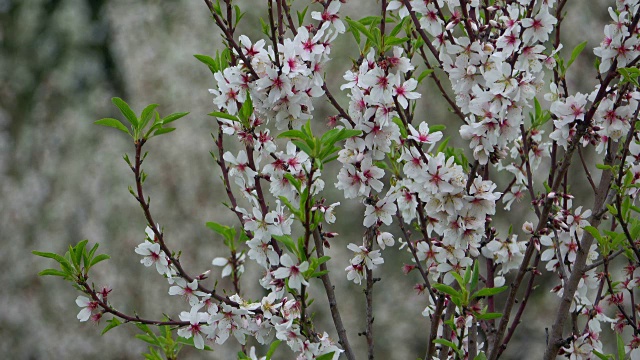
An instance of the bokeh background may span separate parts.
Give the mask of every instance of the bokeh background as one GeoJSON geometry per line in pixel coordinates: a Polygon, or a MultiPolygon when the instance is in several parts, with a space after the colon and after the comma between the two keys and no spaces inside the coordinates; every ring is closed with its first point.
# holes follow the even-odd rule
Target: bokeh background
{"type": "MultiPolygon", "coordinates": [[[[100,250],[113,258],[94,269],[93,282],[114,288],[109,300],[120,310],[158,319],[165,313],[175,316],[188,306],[180,299],[167,295],[168,283],[142,264],[133,250],[144,238],[145,220],[135,200],[126,191],[134,180],[121,156],[134,148],[122,133],[92,124],[98,118],[119,116],[109,98],[121,96],[138,112],[149,103],[158,103],[161,114],[189,110],[191,115],[177,123],[178,131],[150,142],[145,168],[149,176],[146,185],[155,217],[164,227],[171,248],[183,251],[183,263],[191,274],[211,269],[211,258],[227,255],[220,239],[203,225],[209,220],[237,226],[237,220],[221,203],[224,195],[218,169],[211,158],[213,122],[206,114],[214,109],[207,89],[213,86],[212,75],[192,54],[213,54],[224,47],[203,0],[0,0],[0,353],[4,359],[139,359],[147,347],[132,337],[138,332],[134,326],[122,326],[100,337],[101,326],[77,322],[76,290],[58,278],[38,278],[37,272],[53,264],[30,254],[32,250],[59,252],[85,238],[101,244],[100,250]]],[[[402,276],[401,265],[410,261],[407,253],[395,249],[386,251],[381,282],[375,287],[377,350],[378,359],[414,359],[424,355],[428,321],[419,315],[427,300],[412,290],[416,274],[402,276]]],[[[363,314],[364,295],[359,287],[347,281],[343,270],[347,263],[345,244],[358,241],[361,233],[361,204],[342,201],[335,230],[341,234],[331,247],[333,278],[351,342],[362,355],[366,342],[356,334],[364,329],[363,314]]],[[[588,46],[569,82],[571,91],[587,91],[594,85],[592,48],[600,43],[609,0],[570,0],[563,30],[565,56],[579,41],[588,40],[588,46]]],[[[541,290],[526,311],[525,319],[504,357],[510,359],[538,358],[548,314],[558,300],[541,290]]],[[[349,58],[359,55],[349,34],[336,40],[327,79],[340,103],[347,104],[346,97],[338,89],[343,72],[350,66],[349,58]]],[[[435,91],[426,85],[418,111],[430,124],[445,124],[454,136],[459,123],[448,112],[435,91]]],[[[237,31],[255,38],[260,35],[259,17],[266,2],[235,1],[248,12],[237,31]]],[[[184,349],[181,359],[232,359],[241,347],[231,340],[214,352],[202,353],[184,349]]],[[[379,4],[373,0],[350,0],[342,13],[357,18],[377,13],[379,4]]],[[[317,294],[316,312],[320,327],[335,336],[322,292],[317,294]]],[[[325,102],[317,101],[316,127],[321,130],[332,109],[325,102]]],[[[250,263],[243,286],[248,295],[259,296],[261,292],[250,280],[258,269],[250,263]]],[[[506,230],[509,221],[501,212],[496,217],[506,230]]],[[[291,358],[282,345],[275,358],[291,358]]],[[[328,193],[329,200],[339,201],[340,193],[328,193]]],[[[576,200],[591,204],[590,198],[576,200]]]]}

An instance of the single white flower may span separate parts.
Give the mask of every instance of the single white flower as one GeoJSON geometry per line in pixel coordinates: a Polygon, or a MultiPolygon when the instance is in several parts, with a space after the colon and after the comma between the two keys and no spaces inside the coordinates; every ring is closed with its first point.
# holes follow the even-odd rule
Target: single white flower
{"type": "Polygon", "coordinates": [[[178,335],[186,339],[193,337],[195,347],[200,350],[204,349],[204,339],[203,334],[206,336],[213,336],[215,331],[214,327],[206,325],[210,318],[209,313],[199,312],[197,311],[205,304],[197,304],[192,307],[191,312],[182,312],[179,316],[182,321],[189,321],[190,325],[183,327],[178,330],[178,335]]]}
{"type": "Polygon", "coordinates": [[[308,282],[303,278],[305,277],[301,274],[307,270],[308,270],[309,265],[307,261],[300,263],[294,263],[293,259],[287,254],[283,254],[280,259],[280,263],[281,267],[276,270],[272,275],[277,279],[289,279],[288,286],[293,289],[300,291],[301,289],[301,285],[308,285],[308,282]]]}
{"type": "Polygon", "coordinates": [[[96,310],[99,306],[98,302],[90,299],[85,296],[78,296],[76,300],[76,304],[83,309],[77,314],[77,319],[82,322],[87,321],[91,316],[94,310],[96,310]]]}

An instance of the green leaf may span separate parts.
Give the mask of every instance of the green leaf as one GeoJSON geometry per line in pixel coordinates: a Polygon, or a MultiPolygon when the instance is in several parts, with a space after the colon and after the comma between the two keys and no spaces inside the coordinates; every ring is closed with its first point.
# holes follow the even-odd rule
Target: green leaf
{"type": "Polygon", "coordinates": [[[444,151],[445,150],[450,139],[450,137],[446,137],[440,144],[437,149],[436,153],[439,153],[444,151]]]}
{"type": "Polygon", "coordinates": [[[310,275],[309,277],[312,278],[319,278],[329,273],[329,270],[324,270],[316,272],[315,272],[310,275]]]}
{"type": "Polygon", "coordinates": [[[135,337],[136,338],[145,342],[152,345],[160,346],[162,345],[158,342],[157,338],[155,338],[145,334],[136,334],[135,337]]]}
{"type": "Polygon", "coordinates": [[[625,355],[625,344],[623,339],[621,335],[620,334],[616,334],[616,342],[618,359],[620,360],[624,360],[626,358],[625,355]]]}
{"type": "Polygon", "coordinates": [[[402,138],[406,138],[408,137],[408,133],[406,128],[404,124],[400,118],[398,117],[394,117],[392,120],[399,128],[402,138]]]}
{"type": "Polygon", "coordinates": [[[640,69],[639,69],[635,67],[631,67],[627,68],[623,68],[617,70],[622,75],[623,79],[622,78],[622,83],[631,83],[635,85],[635,86],[639,86],[638,80],[637,80],[640,75],[640,69]]]}
{"type": "Polygon", "coordinates": [[[479,320],[488,320],[500,318],[502,317],[502,314],[500,313],[483,313],[485,314],[480,314],[476,316],[476,319],[479,320]]]}
{"type": "Polygon", "coordinates": [[[410,39],[406,38],[408,37],[398,38],[394,36],[386,36],[384,44],[386,49],[390,49],[392,47],[396,45],[402,44],[408,41],[410,39]]]}
{"type": "Polygon", "coordinates": [[[244,122],[248,122],[249,119],[253,113],[254,110],[252,100],[250,95],[248,91],[247,91],[246,95],[246,99],[245,101],[242,105],[238,112],[238,117],[244,122]]]}
{"type": "Polygon", "coordinates": [[[359,20],[358,22],[364,25],[369,26],[373,25],[374,26],[378,26],[378,23],[379,25],[381,21],[381,17],[379,16],[371,15],[373,16],[367,16],[359,20]]]}
{"type": "Polygon", "coordinates": [[[163,118],[162,121],[163,124],[167,124],[177,120],[189,114],[189,112],[179,112],[177,113],[173,113],[163,118]]]}
{"type": "Polygon", "coordinates": [[[53,259],[62,265],[68,266],[70,270],[72,268],[71,264],[68,260],[61,256],[57,254],[53,253],[34,251],[32,251],[32,254],[43,257],[53,259]]]}
{"type": "Polygon", "coordinates": [[[103,335],[109,331],[110,330],[122,324],[118,319],[114,317],[115,318],[110,319],[108,322],[107,326],[102,330],[101,335],[103,335]]]}
{"type": "Polygon", "coordinates": [[[308,9],[308,6],[306,6],[303,10],[302,12],[298,11],[297,10],[297,15],[298,19],[299,27],[304,23],[304,19],[308,9]]]}
{"type": "Polygon", "coordinates": [[[459,351],[457,345],[452,342],[445,339],[434,339],[432,343],[439,344],[449,347],[458,353],[459,351]]]}
{"type": "Polygon", "coordinates": [[[474,293],[472,297],[486,297],[495,295],[500,293],[508,289],[510,287],[506,286],[501,286],[503,287],[488,288],[484,288],[475,293],[474,293]]]}
{"type": "Polygon", "coordinates": [[[289,251],[296,253],[296,246],[294,242],[289,235],[281,235],[283,236],[277,235],[272,235],[272,237],[286,246],[289,251]]]}
{"type": "Polygon", "coordinates": [[[484,352],[480,352],[475,358],[474,356],[474,360],[486,360],[487,358],[484,352]]]}
{"type": "Polygon", "coordinates": [[[220,70],[217,62],[212,57],[205,55],[194,55],[195,58],[209,67],[210,71],[215,74],[216,72],[220,70]]]}
{"type": "Polygon", "coordinates": [[[456,297],[460,296],[459,292],[454,289],[453,287],[443,284],[435,283],[437,284],[433,284],[433,287],[437,290],[443,293],[448,294],[451,296],[456,296],[456,297]]]}
{"type": "Polygon", "coordinates": [[[419,75],[417,79],[418,83],[421,83],[423,79],[434,72],[434,70],[432,69],[428,69],[423,71],[422,71],[420,75],[419,75]]]}
{"type": "Polygon", "coordinates": [[[325,164],[329,163],[335,160],[340,156],[337,155],[333,155],[335,156],[331,156],[329,157],[323,158],[322,162],[325,164]]]}
{"type": "Polygon", "coordinates": [[[116,107],[118,107],[121,112],[133,126],[134,128],[138,128],[138,119],[127,103],[125,101],[118,97],[114,97],[113,99],[112,97],[112,101],[116,107]]]}
{"type": "Polygon", "coordinates": [[[239,6],[238,5],[234,5],[235,13],[235,25],[237,25],[245,14],[246,12],[245,13],[241,12],[241,10],[239,6]]]}
{"type": "Polygon", "coordinates": [[[103,261],[110,259],[110,256],[106,254],[101,254],[92,259],[89,267],[93,267],[95,265],[103,261]]]}
{"type": "Polygon", "coordinates": [[[465,286],[470,283],[472,272],[472,267],[467,267],[465,270],[464,276],[463,283],[465,286]]]}
{"type": "Polygon", "coordinates": [[[475,260],[474,264],[471,282],[471,285],[470,290],[474,292],[477,287],[477,285],[479,281],[479,262],[475,260]]]}
{"type": "Polygon", "coordinates": [[[154,132],[153,136],[156,136],[166,134],[174,131],[177,128],[161,128],[154,132]]]}
{"type": "Polygon", "coordinates": [[[289,130],[284,132],[283,132],[276,137],[279,138],[291,138],[306,139],[306,134],[303,132],[299,130],[289,130]]]}
{"type": "Polygon", "coordinates": [[[229,243],[232,242],[235,237],[236,233],[235,229],[231,227],[222,225],[214,222],[208,222],[207,221],[206,226],[215,232],[223,236],[229,243]]]}
{"type": "Polygon", "coordinates": [[[276,340],[271,344],[269,349],[266,355],[266,360],[271,360],[272,357],[277,348],[281,343],[283,341],[279,340],[276,340]]]}
{"type": "Polygon", "coordinates": [[[309,146],[307,142],[304,142],[300,140],[292,140],[291,142],[297,146],[297,147],[308,155],[313,158],[315,154],[314,153],[313,149],[309,146]]]}
{"type": "Polygon", "coordinates": [[[130,133],[127,127],[120,121],[116,119],[112,118],[104,118],[94,122],[94,124],[110,127],[115,128],[128,134],[130,134],[130,133]]]}
{"type": "Polygon", "coordinates": [[[337,135],[335,139],[333,139],[333,143],[344,140],[355,136],[359,136],[363,133],[362,132],[361,130],[342,129],[337,135]]]}
{"type": "Polygon", "coordinates": [[[405,18],[401,20],[403,21],[398,22],[392,30],[389,35],[391,36],[395,36],[401,31],[403,26],[407,23],[408,19],[409,18],[405,18]]]}
{"type": "Polygon", "coordinates": [[[595,350],[592,350],[593,352],[599,359],[604,360],[612,360],[615,358],[610,354],[606,354],[606,355],[595,350]]]}
{"type": "Polygon", "coordinates": [[[88,240],[83,240],[77,244],[73,249],[73,261],[75,266],[80,267],[81,265],[82,256],[85,252],[85,248],[88,242],[88,240]]]}
{"type": "MultiPolygon", "coordinates": [[[[194,338],[192,337],[188,339],[182,338],[183,337],[178,337],[175,341],[180,344],[189,346],[194,347],[195,347],[194,340],[194,338]]],[[[212,348],[209,346],[205,344],[204,349],[202,350],[208,351],[212,351],[212,348]]]]}
{"type": "Polygon", "coordinates": [[[153,116],[153,111],[157,108],[158,104],[150,104],[142,111],[140,119],[140,127],[141,129],[145,127],[153,116]]]}
{"type": "Polygon", "coordinates": [[[40,271],[38,274],[38,276],[55,276],[66,277],[69,275],[71,275],[63,271],[52,269],[47,269],[40,271]]]}
{"type": "Polygon", "coordinates": [[[329,360],[333,359],[334,355],[335,355],[335,351],[333,352],[321,355],[317,357],[316,356],[316,360],[329,360]]]}
{"type": "Polygon", "coordinates": [[[592,236],[598,240],[602,240],[602,237],[598,229],[592,226],[587,226],[583,228],[585,230],[591,234],[592,236]]]}
{"type": "Polygon", "coordinates": [[[584,41],[576,46],[573,50],[571,54],[570,60],[568,61],[566,65],[567,70],[585,48],[587,44],[587,41],[584,41]]]}
{"type": "Polygon", "coordinates": [[[345,21],[349,24],[350,28],[354,28],[360,33],[364,34],[369,40],[373,44],[377,44],[376,40],[374,36],[366,27],[366,26],[359,22],[353,20],[348,17],[345,17],[345,21]]]}
{"type": "Polygon", "coordinates": [[[446,126],[437,124],[439,125],[433,125],[429,127],[429,132],[430,134],[436,132],[440,131],[444,131],[446,128],[446,126]]]}
{"type": "Polygon", "coordinates": [[[453,271],[449,273],[456,279],[456,280],[462,289],[466,287],[466,283],[462,277],[457,272],[453,271]]]}
{"type": "Polygon", "coordinates": [[[233,121],[239,121],[239,120],[236,116],[221,112],[212,112],[207,115],[211,116],[221,118],[233,121]]]}

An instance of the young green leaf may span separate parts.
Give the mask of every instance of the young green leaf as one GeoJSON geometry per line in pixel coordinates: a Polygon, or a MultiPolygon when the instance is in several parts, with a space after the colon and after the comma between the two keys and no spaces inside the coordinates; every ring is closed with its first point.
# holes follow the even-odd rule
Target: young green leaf
{"type": "Polygon", "coordinates": [[[428,69],[423,71],[422,71],[420,75],[419,75],[417,79],[418,83],[421,83],[424,78],[434,72],[434,70],[432,69],[428,69]]]}
{"type": "Polygon", "coordinates": [[[349,25],[351,29],[355,29],[360,33],[364,34],[369,40],[372,44],[376,44],[377,43],[375,38],[373,34],[366,28],[366,26],[359,22],[353,20],[348,17],[345,17],[345,20],[349,25]]]}
{"type": "Polygon", "coordinates": [[[307,6],[302,10],[304,11],[297,11],[297,16],[299,25],[297,26],[302,26],[303,22],[304,24],[304,19],[306,14],[308,10],[308,6],[307,6]]]}
{"type": "Polygon", "coordinates": [[[151,119],[153,117],[154,111],[159,105],[157,104],[150,104],[142,111],[140,119],[140,127],[141,129],[145,127],[151,119]]]}
{"type": "Polygon", "coordinates": [[[333,352],[321,355],[317,357],[316,356],[316,360],[329,360],[333,359],[334,355],[335,355],[335,351],[333,352]]]}
{"type": "Polygon", "coordinates": [[[272,357],[278,347],[281,343],[283,341],[279,340],[276,340],[271,344],[269,349],[266,355],[266,360],[271,360],[272,357]]]}
{"type": "Polygon", "coordinates": [[[233,121],[239,121],[239,120],[236,116],[228,114],[221,112],[212,112],[207,115],[211,116],[221,118],[233,121]]]}
{"type": "Polygon", "coordinates": [[[101,254],[92,259],[90,264],[89,267],[93,267],[95,265],[105,260],[111,259],[110,258],[110,256],[106,254],[101,254]]]}
{"type": "Polygon", "coordinates": [[[587,41],[584,41],[576,46],[573,50],[571,54],[570,60],[568,61],[566,65],[567,70],[585,48],[587,44],[587,41]]]}
{"type": "Polygon", "coordinates": [[[38,274],[38,276],[54,276],[67,277],[69,274],[63,271],[52,269],[47,269],[40,271],[38,274]]]}
{"type": "Polygon", "coordinates": [[[165,125],[177,120],[189,114],[189,112],[180,112],[176,113],[173,113],[167,116],[162,119],[162,124],[164,124],[165,125]]]}
{"type": "Polygon", "coordinates": [[[110,127],[115,128],[119,130],[128,134],[130,134],[130,133],[127,127],[118,120],[113,118],[104,118],[94,122],[95,124],[110,127]]]}
{"type": "Polygon", "coordinates": [[[621,335],[620,334],[616,334],[616,340],[618,359],[622,360],[626,359],[625,344],[623,339],[621,335]]]}
{"type": "Polygon", "coordinates": [[[443,284],[435,283],[437,284],[433,284],[433,287],[437,290],[443,293],[448,294],[452,296],[456,296],[456,297],[460,296],[459,292],[454,289],[453,287],[443,284]]]}
{"type": "Polygon", "coordinates": [[[114,97],[113,99],[112,97],[112,101],[116,107],[118,107],[121,112],[133,126],[134,128],[138,128],[138,118],[125,101],[118,97],[114,97]]]}
{"type": "Polygon", "coordinates": [[[122,324],[116,317],[113,318],[107,321],[108,323],[106,327],[102,330],[101,335],[103,335],[109,331],[110,330],[122,324]]]}
{"type": "Polygon", "coordinates": [[[503,317],[501,313],[483,313],[485,314],[480,314],[476,316],[476,319],[479,320],[490,320],[499,318],[503,317]]]}
{"type": "Polygon", "coordinates": [[[61,256],[57,254],[53,253],[34,251],[32,251],[33,254],[39,256],[47,258],[50,258],[56,261],[62,265],[68,267],[70,271],[72,268],[71,264],[68,260],[61,256]]]}
{"type": "Polygon", "coordinates": [[[156,136],[169,133],[177,129],[175,128],[161,128],[154,132],[153,136],[156,136]]]}
{"type": "Polygon", "coordinates": [[[503,287],[488,288],[484,288],[475,293],[474,293],[472,297],[486,297],[495,295],[500,293],[508,289],[510,287],[506,286],[501,286],[503,287]]]}

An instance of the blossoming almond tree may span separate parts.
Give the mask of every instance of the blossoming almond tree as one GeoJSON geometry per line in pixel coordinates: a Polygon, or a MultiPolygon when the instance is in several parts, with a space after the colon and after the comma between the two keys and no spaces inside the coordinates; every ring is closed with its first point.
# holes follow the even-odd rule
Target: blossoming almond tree
{"type": "Polygon", "coordinates": [[[108,299],[110,288],[96,289],[90,281],[89,268],[108,258],[83,241],[63,255],[33,252],[58,261],[62,270],[48,269],[40,274],[62,276],[84,294],[77,298],[81,321],[109,316],[105,332],[127,321],[138,325],[152,346],[148,359],[173,358],[184,343],[200,349],[235,340],[242,346],[239,359],[257,359],[256,351],[246,347],[248,337],[271,346],[265,358],[273,358],[277,346],[283,342],[301,359],[375,358],[374,313],[375,271],[400,271],[385,266],[385,250],[398,244],[412,263],[401,270],[419,274],[429,332],[421,357],[428,359],[496,359],[502,356],[521,321],[533,292],[551,292],[555,309],[549,324],[544,358],[613,359],[613,344],[603,344],[603,333],[614,332],[618,358],[640,359],[640,305],[636,300],[640,283],[640,208],[635,205],[640,183],[640,141],[637,120],[640,105],[639,34],[640,6],[637,0],[613,0],[601,44],[592,51],[598,58],[591,93],[573,93],[566,81],[567,71],[587,45],[581,42],[566,59],[561,56],[561,25],[567,0],[379,0],[380,13],[354,20],[339,14],[343,1],[319,0],[307,5],[285,0],[268,0],[268,13],[263,25],[264,39],[235,36],[242,18],[241,2],[203,0],[214,22],[222,31],[226,48],[214,57],[196,55],[211,71],[217,87],[210,89],[217,127],[215,159],[221,171],[229,207],[238,219],[237,227],[209,222],[207,226],[222,236],[230,252],[213,258],[212,265],[223,267],[223,276],[232,276],[233,289],[206,288],[207,270],[198,276],[185,271],[175,244],[155,221],[149,199],[144,192],[143,147],[151,138],[176,130],[166,125],[188,114],[179,112],[161,118],[154,103],[137,116],[121,98],[112,99],[126,119],[101,119],[96,123],[118,129],[132,137],[136,155],[123,157],[134,174],[135,186],[129,189],[140,205],[147,221],[146,238],[135,250],[145,267],[153,266],[169,283],[169,294],[186,297],[188,306],[177,318],[145,319],[118,311],[108,299]],[[347,279],[364,288],[366,354],[356,354],[343,322],[333,283],[347,279]],[[331,186],[363,205],[362,239],[342,239],[333,230],[337,202],[327,206],[324,192],[331,186]],[[452,148],[443,137],[443,120],[416,113],[425,81],[433,81],[450,110],[466,149],[452,148]],[[330,66],[333,40],[350,32],[361,53],[340,84],[326,84],[323,70],[330,66]],[[309,287],[324,288],[335,329],[319,329],[311,317],[309,287]],[[314,116],[314,103],[324,98],[336,109],[328,130],[313,134],[311,124],[325,121],[314,116]],[[497,207],[516,207],[530,211],[533,221],[511,218],[509,230],[493,222],[497,207]],[[349,263],[337,264],[323,253],[330,243],[351,255],[349,263]],[[242,294],[240,282],[257,281],[267,296],[251,299],[242,294]],[[243,280],[246,255],[264,270],[260,279],[243,280]],[[591,194],[581,194],[579,207],[570,186],[577,181],[588,182],[591,194]],[[542,272],[554,274],[553,287],[537,286],[542,272]],[[323,175],[329,163],[341,166],[336,180],[323,175]],[[597,159],[597,175],[586,165],[585,152],[597,159]],[[331,91],[344,90],[350,103],[342,105],[331,91]],[[238,153],[227,150],[229,140],[242,145],[238,153]],[[159,326],[164,336],[158,337],[149,325],[159,326]],[[573,162],[579,163],[580,171],[568,171],[573,162]],[[499,190],[496,178],[509,185],[499,190]]]}

